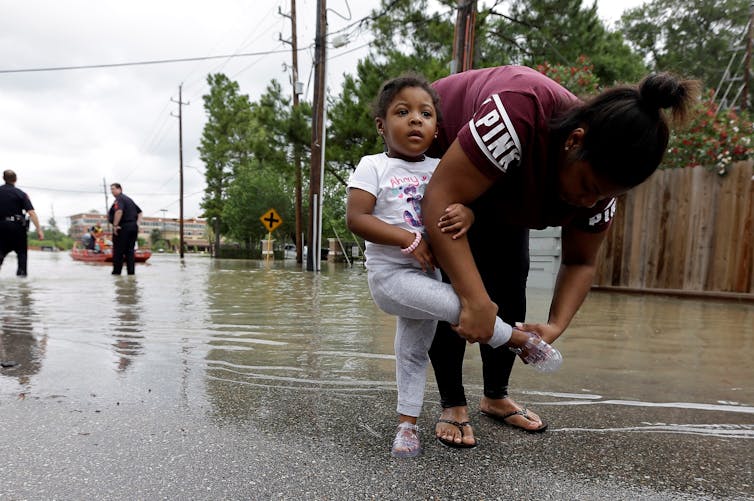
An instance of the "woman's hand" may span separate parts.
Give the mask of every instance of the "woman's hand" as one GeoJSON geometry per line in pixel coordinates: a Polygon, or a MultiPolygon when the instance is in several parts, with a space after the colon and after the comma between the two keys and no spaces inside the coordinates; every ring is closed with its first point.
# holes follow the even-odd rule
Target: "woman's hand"
{"type": "Polygon", "coordinates": [[[492,338],[498,307],[495,303],[490,300],[482,302],[468,302],[461,298],[462,307],[458,325],[452,325],[453,330],[466,339],[471,343],[479,342],[486,343],[492,338]]]}
{"type": "Polygon", "coordinates": [[[451,236],[452,239],[457,239],[468,232],[468,230],[474,221],[474,215],[473,211],[464,205],[457,203],[453,203],[446,208],[437,225],[442,233],[450,233],[455,232],[451,236]]]}
{"type": "Polygon", "coordinates": [[[533,332],[537,334],[545,341],[549,344],[551,344],[563,333],[563,329],[553,324],[545,323],[520,323],[516,322],[515,328],[522,331],[533,332]]]}

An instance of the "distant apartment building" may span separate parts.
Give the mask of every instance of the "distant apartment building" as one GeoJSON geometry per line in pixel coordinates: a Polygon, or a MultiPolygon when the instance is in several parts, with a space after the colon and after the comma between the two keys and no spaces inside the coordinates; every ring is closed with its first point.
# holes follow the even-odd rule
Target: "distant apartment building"
{"type": "MultiPolygon", "coordinates": [[[[146,247],[151,247],[151,237],[154,230],[159,230],[162,239],[169,241],[177,241],[180,237],[180,222],[179,218],[143,217],[139,230],[139,238],[143,239],[146,247]]],[[[106,215],[94,212],[69,215],[70,223],[69,236],[78,241],[93,225],[100,225],[103,229],[107,239],[111,239],[111,229],[108,224],[106,215]]],[[[188,250],[208,251],[210,245],[206,222],[204,219],[183,219],[184,233],[184,242],[188,250]]]]}

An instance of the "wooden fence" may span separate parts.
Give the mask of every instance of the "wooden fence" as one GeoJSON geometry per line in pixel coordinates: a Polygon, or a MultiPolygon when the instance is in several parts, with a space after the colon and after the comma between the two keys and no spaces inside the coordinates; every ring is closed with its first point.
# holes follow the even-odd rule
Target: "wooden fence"
{"type": "Polygon", "coordinates": [[[754,297],[754,182],[752,161],[734,163],[725,178],[701,168],[674,169],[658,171],[645,183],[619,199],[616,217],[601,250],[595,286],[610,286],[631,289],[657,289],[698,293],[707,292],[736,293],[754,297]]]}

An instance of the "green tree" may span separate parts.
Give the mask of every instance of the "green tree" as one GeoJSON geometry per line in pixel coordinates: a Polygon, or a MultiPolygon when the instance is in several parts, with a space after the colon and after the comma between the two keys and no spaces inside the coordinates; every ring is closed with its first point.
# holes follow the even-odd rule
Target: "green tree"
{"type": "Polygon", "coordinates": [[[259,169],[275,171],[284,176],[292,176],[293,172],[289,161],[291,153],[288,122],[291,114],[289,101],[282,94],[281,85],[273,79],[267,87],[265,93],[261,95],[258,101],[251,103],[249,118],[247,164],[254,165],[259,169]]]}
{"type": "Polygon", "coordinates": [[[646,56],[653,69],[660,71],[671,71],[687,76],[701,79],[707,87],[717,88],[731,55],[730,46],[741,44],[745,27],[749,18],[749,0],[650,0],[641,6],[628,10],[622,15],[619,26],[630,43],[646,56]]]}
{"type": "Polygon", "coordinates": [[[266,237],[268,233],[259,218],[266,213],[269,209],[274,208],[283,219],[283,224],[275,231],[278,235],[290,232],[292,225],[293,208],[290,202],[290,196],[280,183],[280,176],[270,170],[255,170],[247,166],[241,169],[236,177],[231,183],[228,190],[228,199],[224,207],[223,217],[228,226],[228,236],[237,241],[242,242],[249,248],[255,243],[266,237]]]}
{"type": "Polygon", "coordinates": [[[60,232],[56,219],[55,220],[54,216],[48,219],[48,223],[47,230],[50,231],[55,231],[60,232]]]}
{"type": "Polygon", "coordinates": [[[373,52],[367,60],[379,60],[384,73],[381,81],[407,70],[418,71],[431,80],[447,75],[452,54],[452,43],[455,18],[451,18],[456,4],[456,0],[441,0],[442,9],[432,11],[427,0],[383,0],[381,8],[373,11],[370,26],[374,39],[371,46],[373,52]]]}
{"type": "Polygon", "coordinates": [[[161,243],[164,245],[167,242],[164,237],[161,230],[155,227],[150,233],[149,239],[152,249],[156,249],[159,248],[161,243]]]}
{"type": "Polygon", "coordinates": [[[208,75],[207,81],[210,86],[209,93],[203,96],[205,110],[207,117],[199,147],[200,157],[206,168],[205,174],[206,184],[204,196],[201,205],[204,211],[203,216],[211,222],[215,239],[215,248],[219,248],[221,234],[227,231],[222,219],[223,208],[227,198],[227,190],[239,167],[247,161],[249,150],[248,138],[250,115],[250,105],[248,96],[240,94],[238,83],[231,80],[223,74],[208,75]]]}
{"type": "MultiPolygon", "coordinates": [[[[45,238],[44,242],[52,242],[53,245],[56,246],[61,242],[71,240],[67,235],[60,230],[54,217],[50,217],[48,220],[48,224],[44,228],[45,238]]],[[[31,239],[36,239],[37,235],[36,231],[31,231],[29,235],[31,239]]]]}
{"type": "Polygon", "coordinates": [[[495,56],[506,54],[509,62],[533,67],[546,62],[567,66],[577,66],[579,57],[585,56],[592,62],[595,74],[602,85],[611,85],[617,82],[634,82],[646,74],[646,67],[640,55],[632,51],[618,31],[611,32],[598,17],[596,2],[584,7],[582,0],[526,0],[512,2],[508,15],[493,7],[485,14],[489,19],[489,25],[486,29],[487,51],[494,57],[486,57],[484,63],[495,63],[495,56]]]}
{"type": "MultiPolygon", "coordinates": [[[[293,160],[295,144],[299,146],[300,151],[305,151],[302,142],[308,129],[305,113],[309,108],[302,106],[294,113],[278,82],[273,80],[257,101],[250,103],[247,119],[244,144],[246,149],[243,161],[239,162],[228,184],[225,201],[221,215],[227,236],[234,240],[245,243],[247,248],[268,234],[258,219],[272,207],[283,217],[284,224],[277,230],[277,234],[293,233],[295,225],[294,202],[294,182],[295,174],[293,160]]],[[[310,134],[305,140],[310,141],[310,134]]]]}

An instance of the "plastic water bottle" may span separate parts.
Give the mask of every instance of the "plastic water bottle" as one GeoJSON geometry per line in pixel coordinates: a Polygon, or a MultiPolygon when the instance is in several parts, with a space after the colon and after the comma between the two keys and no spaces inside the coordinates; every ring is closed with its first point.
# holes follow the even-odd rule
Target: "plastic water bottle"
{"type": "Polygon", "coordinates": [[[562,356],[560,352],[536,334],[531,332],[525,332],[529,338],[523,347],[509,347],[510,350],[519,355],[525,353],[522,359],[528,364],[540,372],[553,372],[559,369],[562,363],[562,356]]]}

